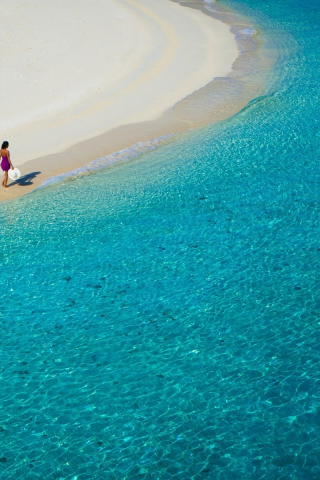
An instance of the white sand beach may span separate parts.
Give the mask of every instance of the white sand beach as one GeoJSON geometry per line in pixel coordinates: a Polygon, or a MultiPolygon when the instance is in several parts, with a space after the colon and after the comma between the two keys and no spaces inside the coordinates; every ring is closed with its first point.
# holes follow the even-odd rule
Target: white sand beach
{"type": "Polygon", "coordinates": [[[57,0],[45,3],[40,0],[25,0],[21,2],[1,0],[0,10],[3,21],[0,33],[2,49],[2,66],[0,78],[1,108],[0,122],[2,139],[9,141],[12,161],[25,175],[34,168],[41,172],[30,187],[13,186],[0,196],[2,200],[23,194],[39,185],[48,176],[69,171],[99,157],[162,134],[182,130],[188,127],[175,119],[171,110],[175,103],[208,83],[214,78],[228,75],[239,53],[235,38],[229,26],[201,12],[167,0],[57,0]]]}

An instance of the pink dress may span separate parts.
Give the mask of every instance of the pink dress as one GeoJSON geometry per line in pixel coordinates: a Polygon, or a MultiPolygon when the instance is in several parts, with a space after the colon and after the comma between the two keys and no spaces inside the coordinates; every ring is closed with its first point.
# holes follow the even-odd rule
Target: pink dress
{"type": "Polygon", "coordinates": [[[1,166],[2,170],[8,172],[8,171],[10,168],[10,164],[7,157],[6,156],[2,156],[1,166]]]}

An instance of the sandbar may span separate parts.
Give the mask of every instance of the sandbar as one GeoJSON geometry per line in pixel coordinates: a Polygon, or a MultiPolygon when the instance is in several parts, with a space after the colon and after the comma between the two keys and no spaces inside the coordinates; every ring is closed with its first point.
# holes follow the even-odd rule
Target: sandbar
{"type": "Polygon", "coordinates": [[[45,3],[41,0],[25,0],[21,2],[2,0],[0,9],[3,20],[0,35],[3,67],[0,74],[1,110],[0,124],[3,140],[9,140],[13,164],[19,167],[23,175],[29,175],[23,185],[14,185],[1,193],[0,201],[22,195],[37,187],[48,177],[69,171],[102,156],[129,147],[138,142],[187,129],[193,123],[179,120],[174,114],[173,108],[176,103],[210,82],[213,78],[227,76],[239,54],[237,43],[228,25],[197,10],[166,0],[60,0],[45,3]]]}

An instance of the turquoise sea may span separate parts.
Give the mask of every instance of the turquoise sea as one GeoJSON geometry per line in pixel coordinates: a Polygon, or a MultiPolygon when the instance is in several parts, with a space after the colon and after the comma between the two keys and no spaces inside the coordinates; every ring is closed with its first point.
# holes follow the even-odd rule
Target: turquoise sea
{"type": "Polygon", "coordinates": [[[320,62],[320,9],[318,0],[242,0],[223,4],[252,18],[254,24],[271,36],[273,27],[281,53],[266,93],[229,120],[182,135],[128,163],[44,188],[17,200],[0,205],[1,252],[0,357],[0,478],[6,480],[113,480],[132,479],[307,480],[320,478],[320,143],[319,96],[320,62]]]}

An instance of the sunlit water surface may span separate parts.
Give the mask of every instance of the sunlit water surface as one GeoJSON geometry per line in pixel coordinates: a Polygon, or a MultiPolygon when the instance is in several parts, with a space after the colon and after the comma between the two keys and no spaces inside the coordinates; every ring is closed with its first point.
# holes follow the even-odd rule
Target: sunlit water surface
{"type": "Polygon", "coordinates": [[[227,5],[253,15],[267,29],[274,24],[288,50],[275,71],[276,87],[227,122],[186,134],[128,164],[43,189],[18,200],[0,205],[1,251],[1,344],[0,477],[6,480],[44,479],[49,480],[187,479],[302,480],[320,479],[320,254],[319,77],[320,19],[318,2],[241,0],[227,5]]]}

